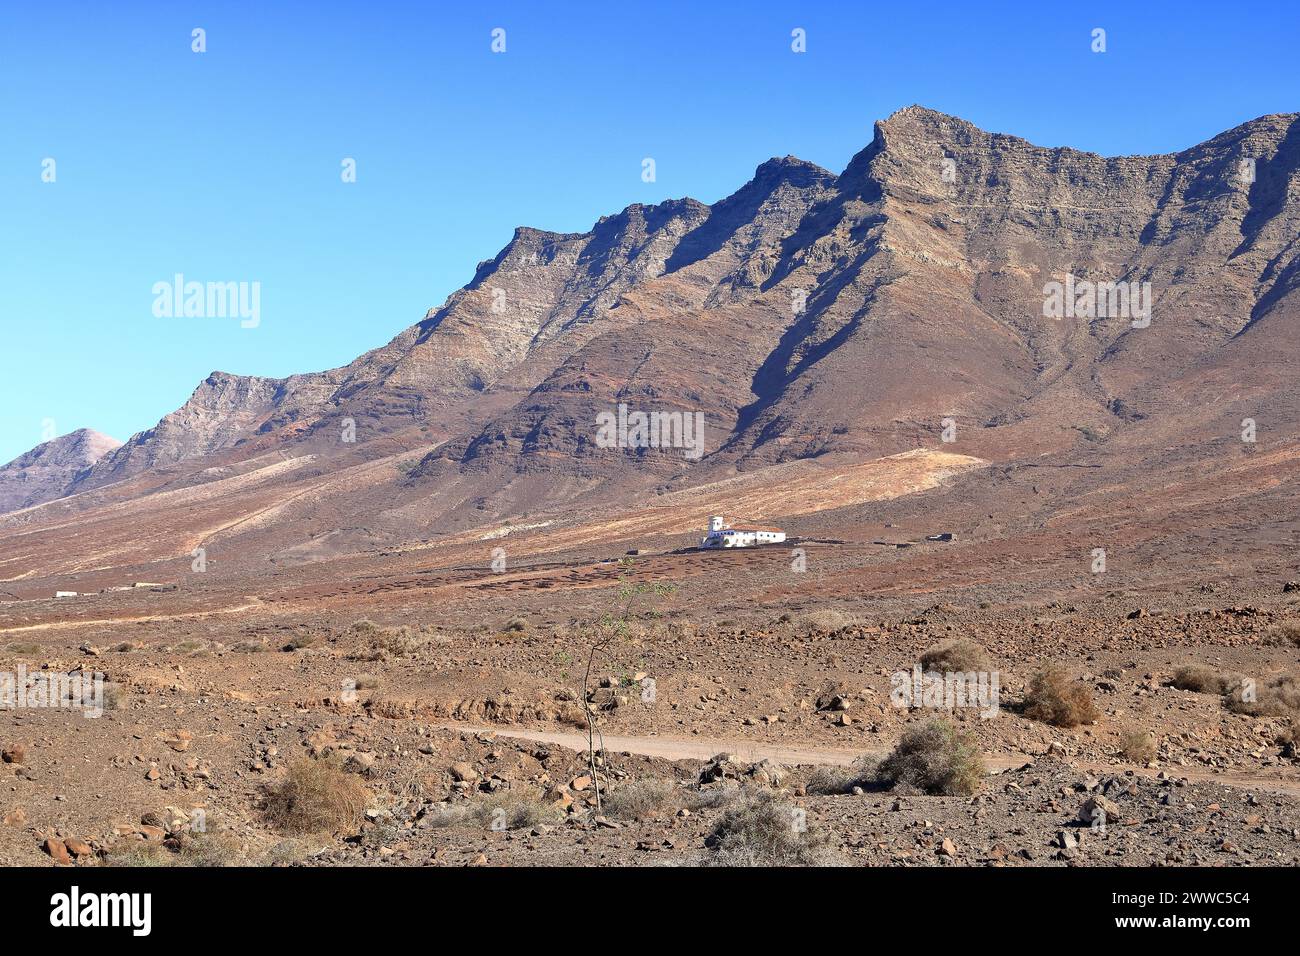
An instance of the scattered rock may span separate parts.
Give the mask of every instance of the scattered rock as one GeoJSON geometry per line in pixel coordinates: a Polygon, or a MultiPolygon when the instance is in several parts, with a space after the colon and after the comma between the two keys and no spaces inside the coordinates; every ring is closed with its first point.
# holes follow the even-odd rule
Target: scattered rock
{"type": "Polygon", "coordinates": [[[776,789],[783,788],[789,776],[787,769],[766,758],[744,769],[742,775],[753,782],[776,789]]]}
{"type": "Polygon", "coordinates": [[[53,860],[58,865],[70,865],[74,862],[65,844],[62,840],[55,838],[50,838],[45,840],[42,846],[44,850],[53,860]]]}
{"type": "Polygon", "coordinates": [[[453,779],[459,782],[473,782],[479,779],[480,775],[472,765],[466,762],[456,762],[449,767],[449,771],[453,779]]]}
{"type": "Polygon", "coordinates": [[[74,856],[79,857],[88,857],[94,855],[93,848],[85,841],[74,837],[70,837],[63,840],[65,848],[74,856]]]}
{"type": "Polygon", "coordinates": [[[344,762],[344,770],[349,773],[364,774],[371,770],[375,765],[376,757],[373,753],[365,752],[351,752],[344,762]]]}
{"type": "Polygon", "coordinates": [[[699,779],[700,784],[710,783],[725,779],[738,779],[742,770],[742,766],[732,755],[723,753],[716,755],[701,768],[699,779]]]}
{"type": "Polygon", "coordinates": [[[1106,823],[1118,823],[1122,819],[1117,805],[1106,797],[1099,795],[1090,796],[1082,805],[1077,815],[1078,821],[1091,825],[1096,820],[1100,819],[1100,814],[1104,814],[1106,823]]]}

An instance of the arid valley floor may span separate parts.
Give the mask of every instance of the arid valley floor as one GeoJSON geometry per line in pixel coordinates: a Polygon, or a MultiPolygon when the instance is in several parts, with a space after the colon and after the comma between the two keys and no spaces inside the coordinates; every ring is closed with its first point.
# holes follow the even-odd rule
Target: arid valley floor
{"type": "Polygon", "coordinates": [[[74,865],[232,863],[439,865],[702,864],[720,857],[713,832],[739,793],[763,789],[805,814],[815,862],[888,865],[1292,865],[1300,861],[1300,771],[1285,709],[1235,713],[1215,689],[1171,686],[1187,664],[1267,682],[1296,668],[1300,589],[1284,590],[1296,566],[1282,561],[1229,580],[1186,571],[1150,587],[1145,568],[1092,574],[1088,547],[1036,555],[1000,539],[873,546],[871,540],[915,538],[894,522],[835,539],[814,520],[800,542],[741,552],[675,552],[672,536],[636,542],[643,553],[620,565],[628,540],[530,555],[526,536],[511,545],[509,566],[494,572],[483,541],[442,566],[428,551],[374,555],[329,570],[309,565],[231,581],[183,568],[171,583],[98,593],[86,585],[109,580],[90,571],[58,581],[87,589],[77,598],[12,600],[0,612],[3,666],[106,673],[111,709],[95,720],[74,711],[33,709],[3,714],[7,761],[0,769],[0,861],[43,865],[67,846],[74,865]],[[1002,680],[1002,709],[990,720],[973,711],[942,712],[976,740],[990,772],[973,797],[851,785],[860,758],[885,756],[907,728],[935,718],[933,709],[893,706],[890,674],[911,670],[924,651],[959,638],[986,648],[1002,680]],[[331,761],[365,789],[360,816],[330,833],[286,829],[268,807],[269,792],[303,758],[331,761]],[[1090,690],[1101,712],[1095,723],[1064,729],[1017,713],[1031,675],[1053,663],[1090,690]],[[585,664],[602,619],[628,603],[619,580],[670,586],[641,596],[635,624],[596,657],[590,686],[605,794],[597,813],[580,701],[585,664]],[[1121,816],[1101,834],[1078,819],[1085,800],[1104,792],[1121,816]],[[1150,754],[1126,752],[1139,731],[1153,742],[1150,754]],[[1011,567],[1035,569],[1036,582],[1016,582],[1011,567]],[[791,570],[793,548],[803,548],[807,570],[791,570]]]}

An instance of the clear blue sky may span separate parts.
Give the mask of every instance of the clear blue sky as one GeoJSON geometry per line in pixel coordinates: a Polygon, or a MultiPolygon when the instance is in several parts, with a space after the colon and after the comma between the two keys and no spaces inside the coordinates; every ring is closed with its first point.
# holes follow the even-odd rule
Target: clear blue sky
{"type": "Polygon", "coordinates": [[[590,3],[82,2],[7,0],[0,16],[0,463],[40,442],[43,419],[53,419],[60,434],[86,425],[123,439],[180,405],[210,370],[279,376],[341,365],[393,336],[470,279],[477,262],[494,256],[518,224],[575,232],[629,204],[689,195],[711,203],[737,188],[769,156],[794,154],[838,172],[871,139],[873,121],[915,102],[1045,145],[1070,145],[1107,154],[1174,152],[1261,114],[1300,110],[1300,4],[1124,3],[806,3],[723,2],[706,12],[695,3],[590,3]],[[242,330],[237,320],[156,318],[151,287],[179,272],[192,279],[261,282],[261,326],[242,330]],[[807,30],[807,54],[790,52],[793,28],[807,30]],[[1089,50],[1094,27],[1107,30],[1107,53],[1089,50]],[[344,157],[357,160],[357,183],[339,180],[344,157]],[[194,27],[207,30],[207,53],[190,51],[194,27]],[[489,49],[494,27],[506,29],[506,53],[489,49]],[[657,182],[641,182],[641,160],[657,162],[657,182]],[[57,161],[55,183],[40,181],[45,157],[57,161]]]}

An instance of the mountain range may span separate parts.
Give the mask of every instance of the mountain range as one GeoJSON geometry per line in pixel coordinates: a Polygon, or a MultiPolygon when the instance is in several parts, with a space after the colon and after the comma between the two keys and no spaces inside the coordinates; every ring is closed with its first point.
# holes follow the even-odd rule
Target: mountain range
{"type": "Polygon", "coordinates": [[[1173,155],[1114,157],[1035,145],[914,105],[876,124],[874,139],[837,175],[793,156],[765,161],[737,192],[709,206],[689,198],[629,207],[577,234],[523,228],[459,290],[393,339],[342,368],[277,379],[212,372],[181,407],[123,444],[84,430],[37,447],[0,470],[0,575],[49,574],[186,559],[192,548],[217,542],[233,563],[308,562],[508,529],[552,529],[659,506],[666,531],[690,527],[700,509],[739,501],[749,518],[778,519],[862,505],[940,486],[998,503],[997,480],[1022,468],[1072,469],[1079,484],[1044,489],[1042,524],[1121,488],[1127,506],[1147,498],[1172,508],[1178,476],[1220,483],[1224,496],[1290,485],[1300,418],[1296,387],[1300,332],[1300,123],[1297,114],[1263,116],[1173,155]],[[596,439],[598,417],[623,405],[634,411],[703,415],[703,456],[693,460],[676,448],[606,447],[596,439]],[[1052,314],[1052,290],[1069,287],[1075,308],[1052,314]],[[1139,288],[1148,294],[1149,316],[1138,315],[1139,288]]]}

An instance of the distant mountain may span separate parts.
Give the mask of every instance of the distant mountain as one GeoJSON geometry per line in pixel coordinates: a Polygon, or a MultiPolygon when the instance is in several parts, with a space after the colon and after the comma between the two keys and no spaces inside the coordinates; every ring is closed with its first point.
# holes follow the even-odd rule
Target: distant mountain
{"type": "Polygon", "coordinates": [[[69,493],[96,462],[122,445],[120,441],[88,429],[82,429],[41,444],[4,466],[0,468],[0,513],[12,511],[62,497],[69,493]]]}
{"type": "Polygon", "coordinates": [[[39,448],[4,469],[4,509],[85,493],[56,507],[58,516],[198,485],[221,534],[265,537],[259,554],[328,535],[333,548],[374,546],[567,507],[595,507],[694,488],[798,461],[864,462],[930,446],[991,462],[1088,460],[1101,481],[1114,473],[1158,487],[1158,473],[1142,463],[1159,454],[1165,471],[1193,457],[1226,467],[1241,454],[1241,424],[1249,417],[1272,440],[1300,437],[1300,126],[1296,114],[1264,116],[1174,155],[1110,158],[991,133],[953,117],[913,105],[877,124],[873,141],[838,176],[793,157],[769,160],[737,192],[711,206],[689,199],[631,206],[578,234],[523,229],[458,292],[387,344],[338,369],[277,380],[213,373],[183,407],[119,448],[44,481],[13,482],[39,448]],[[703,453],[601,445],[596,422],[622,404],[629,409],[704,416],[703,453]]]}

